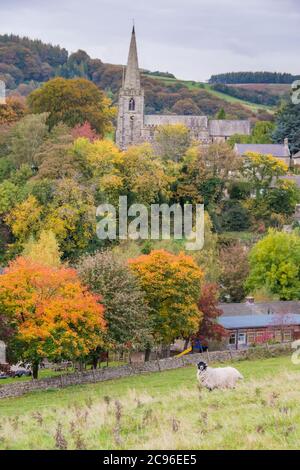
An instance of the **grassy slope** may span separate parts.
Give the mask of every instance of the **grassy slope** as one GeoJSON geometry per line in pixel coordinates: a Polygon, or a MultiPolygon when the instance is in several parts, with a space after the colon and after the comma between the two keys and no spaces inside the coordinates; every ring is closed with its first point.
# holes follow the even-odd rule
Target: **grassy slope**
{"type": "Polygon", "coordinates": [[[0,449],[21,449],[55,448],[57,441],[62,441],[62,435],[68,448],[113,449],[121,448],[172,449],[227,449],[298,448],[300,436],[300,409],[299,404],[300,366],[294,366],[288,356],[261,360],[239,362],[234,364],[245,376],[245,382],[235,390],[209,392],[203,389],[199,394],[196,384],[194,367],[112,381],[100,384],[72,387],[57,391],[37,392],[20,398],[0,400],[1,429],[0,434],[0,449]],[[121,404],[121,418],[117,419],[116,400],[121,404]],[[59,422],[62,426],[60,438],[55,440],[59,422]]]}
{"type": "Polygon", "coordinates": [[[223,100],[232,104],[239,104],[250,109],[251,111],[256,112],[260,109],[263,109],[271,112],[275,111],[273,107],[262,105],[257,105],[253,103],[222,93],[212,89],[211,85],[205,83],[201,84],[200,82],[181,80],[165,77],[160,77],[151,75],[147,75],[152,78],[157,79],[163,81],[167,84],[168,83],[176,83],[180,82],[190,90],[196,90],[200,88],[203,88],[211,94],[223,100]]]}

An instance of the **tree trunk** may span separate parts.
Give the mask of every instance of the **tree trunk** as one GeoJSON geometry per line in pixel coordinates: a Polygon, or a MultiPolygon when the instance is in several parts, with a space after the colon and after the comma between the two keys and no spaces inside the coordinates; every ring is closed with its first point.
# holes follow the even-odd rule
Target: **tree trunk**
{"type": "Polygon", "coordinates": [[[162,357],[165,358],[169,358],[170,356],[170,345],[164,345],[162,348],[162,357]]]}
{"type": "Polygon", "coordinates": [[[39,362],[37,361],[36,361],[32,363],[32,371],[33,379],[38,379],[39,362]]]}
{"type": "Polygon", "coordinates": [[[184,349],[185,351],[188,347],[188,343],[189,345],[190,338],[186,338],[185,341],[184,345],[184,349]]]}
{"type": "Polygon", "coordinates": [[[99,359],[98,355],[96,355],[92,357],[92,365],[93,369],[97,369],[98,365],[98,359],[99,359]]]}
{"type": "Polygon", "coordinates": [[[151,351],[151,347],[149,346],[147,346],[145,350],[145,362],[148,362],[150,359],[151,351]]]}

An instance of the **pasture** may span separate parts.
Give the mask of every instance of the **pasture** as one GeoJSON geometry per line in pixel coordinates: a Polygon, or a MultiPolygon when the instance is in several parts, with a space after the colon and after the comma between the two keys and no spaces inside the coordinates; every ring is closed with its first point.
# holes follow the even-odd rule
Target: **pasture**
{"type": "Polygon", "coordinates": [[[0,449],[193,449],[295,449],[299,446],[300,434],[300,366],[293,365],[289,356],[237,362],[232,363],[244,376],[246,381],[233,390],[199,391],[196,380],[196,368],[192,367],[132,377],[108,382],[43,392],[36,392],[16,399],[4,399],[0,401],[0,449]]]}

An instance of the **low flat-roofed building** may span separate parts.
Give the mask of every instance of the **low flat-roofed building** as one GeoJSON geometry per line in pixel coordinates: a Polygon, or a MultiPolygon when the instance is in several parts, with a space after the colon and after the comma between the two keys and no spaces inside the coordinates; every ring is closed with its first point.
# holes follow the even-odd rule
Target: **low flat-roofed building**
{"type": "Polygon", "coordinates": [[[225,329],[229,333],[225,343],[228,348],[241,349],[257,344],[269,342],[289,342],[300,338],[300,302],[293,301],[289,302],[280,301],[276,302],[267,302],[257,303],[253,302],[220,304],[219,307],[223,312],[222,316],[219,318],[219,322],[225,329]]]}

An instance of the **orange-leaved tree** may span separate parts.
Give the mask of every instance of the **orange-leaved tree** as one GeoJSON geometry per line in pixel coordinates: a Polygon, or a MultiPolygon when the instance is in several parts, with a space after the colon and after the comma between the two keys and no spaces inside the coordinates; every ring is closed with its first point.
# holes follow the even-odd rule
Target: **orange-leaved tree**
{"type": "Polygon", "coordinates": [[[188,256],[183,253],[176,255],[163,250],[154,250],[148,255],[143,255],[137,258],[129,260],[129,265],[138,278],[142,288],[145,292],[151,311],[150,313],[152,321],[153,334],[157,342],[166,346],[170,344],[173,340],[179,337],[185,338],[197,331],[201,317],[201,313],[196,305],[200,297],[203,272],[197,265],[191,256],[188,256]]]}
{"type": "Polygon", "coordinates": [[[100,297],[91,293],[80,283],[75,270],[64,267],[56,268],[42,265],[25,258],[20,257],[13,261],[0,277],[0,315],[4,316],[13,328],[14,333],[10,341],[10,345],[16,355],[32,362],[34,379],[38,374],[38,367],[41,360],[46,357],[51,360],[66,359],[77,359],[86,356],[90,351],[103,344],[104,334],[106,327],[104,316],[104,308],[100,301],[100,297]]]}

